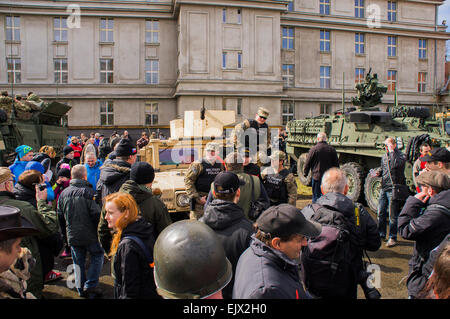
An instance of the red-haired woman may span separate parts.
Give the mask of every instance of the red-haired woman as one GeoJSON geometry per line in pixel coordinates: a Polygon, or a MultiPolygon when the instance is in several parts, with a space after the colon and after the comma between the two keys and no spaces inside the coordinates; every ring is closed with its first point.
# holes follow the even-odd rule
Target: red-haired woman
{"type": "Polygon", "coordinates": [[[135,299],[160,298],[156,292],[156,288],[153,275],[153,249],[155,241],[154,235],[153,226],[138,215],[138,207],[133,197],[126,193],[119,192],[108,195],[105,199],[105,207],[106,213],[105,218],[108,223],[108,227],[115,231],[111,247],[110,256],[114,256],[113,269],[115,275],[114,296],[119,299],[131,298],[135,299]]]}

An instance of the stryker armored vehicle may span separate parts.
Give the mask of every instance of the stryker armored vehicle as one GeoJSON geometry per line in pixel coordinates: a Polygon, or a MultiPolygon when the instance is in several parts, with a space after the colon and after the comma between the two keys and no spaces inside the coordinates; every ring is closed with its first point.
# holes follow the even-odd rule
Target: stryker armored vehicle
{"type": "MultiPolygon", "coordinates": [[[[62,124],[61,118],[72,108],[70,106],[54,101],[49,103],[45,102],[34,94],[32,98],[25,101],[28,111],[21,110],[16,107],[12,108],[10,113],[1,110],[2,114],[0,121],[0,166],[6,166],[10,165],[14,162],[15,156],[15,150],[17,146],[24,144],[32,147],[34,152],[38,152],[41,146],[46,145],[54,147],[57,157],[61,156],[62,150],[66,144],[67,138],[67,123],[62,124]]],[[[12,98],[7,99],[7,96],[2,96],[2,103],[10,102],[12,98]]]]}
{"type": "Polygon", "coordinates": [[[330,115],[322,115],[302,120],[291,120],[287,125],[288,137],[286,141],[286,149],[292,164],[295,160],[299,179],[304,185],[311,185],[311,172],[307,177],[303,176],[303,169],[309,149],[316,144],[316,137],[319,132],[325,132],[328,137],[328,143],[336,149],[341,168],[346,172],[350,188],[347,196],[355,201],[365,201],[371,210],[376,211],[381,187],[381,177],[372,176],[370,170],[380,167],[381,158],[385,151],[384,141],[390,136],[396,139],[398,148],[406,155],[407,159],[405,170],[406,181],[412,192],[414,188],[412,166],[419,155],[419,148],[422,143],[427,142],[433,147],[446,147],[450,141],[450,113],[443,113],[431,115],[429,109],[425,107],[410,107],[394,105],[386,112],[380,110],[377,106],[381,101],[382,94],[388,91],[386,87],[378,83],[376,73],[372,76],[369,71],[363,83],[357,85],[358,96],[352,98],[353,107],[330,115]]]}

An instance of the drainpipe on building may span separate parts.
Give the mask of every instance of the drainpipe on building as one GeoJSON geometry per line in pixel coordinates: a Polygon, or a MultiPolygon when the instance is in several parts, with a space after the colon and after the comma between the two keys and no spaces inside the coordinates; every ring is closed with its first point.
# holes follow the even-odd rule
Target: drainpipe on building
{"type": "MultiPolygon", "coordinates": [[[[434,42],[434,79],[433,83],[434,87],[434,93],[436,104],[439,110],[440,108],[438,104],[437,85],[437,39],[435,39],[434,42]]],[[[435,32],[437,32],[438,18],[438,12],[439,8],[437,4],[435,6],[435,32]]]]}

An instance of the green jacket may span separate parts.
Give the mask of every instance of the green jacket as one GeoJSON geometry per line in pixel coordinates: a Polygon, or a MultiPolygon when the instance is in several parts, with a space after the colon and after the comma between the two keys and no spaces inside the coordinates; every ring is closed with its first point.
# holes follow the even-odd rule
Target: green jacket
{"type": "Polygon", "coordinates": [[[38,244],[36,238],[45,238],[59,231],[56,212],[52,210],[50,206],[46,204],[45,200],[39,200],[37,203],[37,210],[28,202],[16,200],[13,194],[8,192],[0,192],[0,204],[12,206],[20,209],[22,216],[26,218],[39,230],[40,234],[36,236],[30,236],[22,238],[21,246],[29,249],[36,261],[35,267],[31,270],[31,276],[27,283],[28,287],[28,291],[38,298],[42,298],[42,291],[44,287],[44,281],[42,273],[42,264],[40,256],[38,244]]]}
{"type": "Polygon", "coordinates": [[[133,196],[139,206],[140,212],[144,219],[153,225],[155,232],[155,240],[165,227],[169,226],[172,222],[167,208],[163,202],[157,197],[152,194],[152,190],[148,188],[144,185],[140,185],[135,182],[131,180],[127,180],[121,187],[119,191],[122,192],[128,193],[133,196]]]}

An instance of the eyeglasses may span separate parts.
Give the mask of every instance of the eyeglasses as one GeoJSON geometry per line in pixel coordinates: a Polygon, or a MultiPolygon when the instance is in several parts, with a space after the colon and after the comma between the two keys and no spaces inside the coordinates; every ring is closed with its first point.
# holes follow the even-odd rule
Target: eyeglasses
{"type": "Polygon", "coordinates": [[[258,115],[261,119],[267,120],[267,117],[262,116],[258,115]]]}

